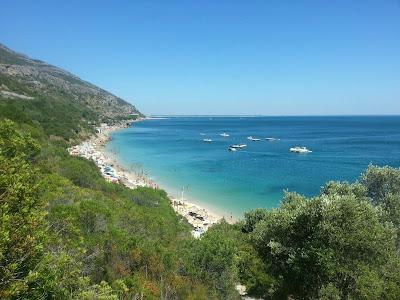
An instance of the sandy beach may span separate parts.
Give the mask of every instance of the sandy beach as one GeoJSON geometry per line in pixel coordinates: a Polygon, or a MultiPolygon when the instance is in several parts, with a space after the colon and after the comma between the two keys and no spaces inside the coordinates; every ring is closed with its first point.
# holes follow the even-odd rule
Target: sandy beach
{"type": "MultiPolygon", "coordinates": [[[[99,168],[102,175],[105,179],[116,184],[122,184],[132,189],[139,187],[148,187],[156,189],[160,188],[157,183],[147,177],[141,172],[135,172],[135,170],[128,170],[121,165],[114,154],[108,152],[105,147],[106,143],[110,140],[110,134],[115,131],[123,129],[134,125],[134,123],[145,120],[145,118],[141,118],[134,120],[129,120],[113,125],[103,124],[96,128],[96,134],[89,139],[78,145],[68,148],[68,152],[72,155],[83,157],[94,161],[99,168]]],[[[169,195],[171,205],[175,212],[183,217],[193,226],[192,235],[196,238],[200,237],[203,233],[207,231],[210,226],[222,220],[222,217],[211,210],[190,202],[183,198],[179,199],[173,197],[169,195]]]]}

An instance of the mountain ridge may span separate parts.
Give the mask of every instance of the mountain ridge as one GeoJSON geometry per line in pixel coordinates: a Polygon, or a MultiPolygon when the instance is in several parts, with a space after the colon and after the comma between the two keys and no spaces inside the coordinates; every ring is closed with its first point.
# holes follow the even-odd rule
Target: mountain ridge
{"type": "Polygon", "coordinates": [[[23,93],[24,96],[33,97],[39,93],[48,95],[57,96],[61,94],[68,97],[77,103],[82,104],[90,108],[102,121],[109,121],[127,118],[133,115],[143,116],[135,106],[105,90],[93,84],[82,79],[68,71],[40,60],[31,58],[24,54],[15,51],[0,43],[0,91],[5,91],[13,93],[20,93],[12,88],[13,84],[7,84],[7,81],[14,81],[26,87],[23,93]]]}

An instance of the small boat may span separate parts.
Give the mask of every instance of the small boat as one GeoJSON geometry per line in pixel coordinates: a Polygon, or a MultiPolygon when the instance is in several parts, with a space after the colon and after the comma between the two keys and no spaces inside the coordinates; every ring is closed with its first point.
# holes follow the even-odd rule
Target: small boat
{"type": "Polygon", "coordinates": [[[281,140],[276,138],[271,137],[267,137],[266,140],[271,142],[274,141],[281,140]]]}
{"type": "Polygon", "coordinates": [[[203,139],[203,142],[212,142],[212,139],[203,139]]]}
{"type": "Polygon", "coordinates": [[[254,136],[250,136],[246,138],[249,140],[254,141],[260,141],[261,139],[253,137],[254,136]]]}
{"type": "Polygon", "coordinates": [[[225,133],[221,133],[220,136],[225,137],[229,137],[229,134],[225,133]]]}
{"type": "Polygon", "coordinates": [[[297,147],[294,147],[290,148],[290,152],[299,153],[309,153],[313,152],[305,147],[295,146],[297,147]]]}
{"type": "Polygon", "coordinates": [[[231,146],[227,148],[229,149],[228,150],[233,152],[237,151],[237,148],[231,146]]]}
{"type": "Polygon", "coordinates": [[[243,148],[248,146],[245,144],[233,144],[235,145],[231,145],[230,148],[243,148]]]}
{"type": "Polygon", "coordinates": [[[207,134],[203,133],[200,133],[200,135],[205,136],[207,134]]]}

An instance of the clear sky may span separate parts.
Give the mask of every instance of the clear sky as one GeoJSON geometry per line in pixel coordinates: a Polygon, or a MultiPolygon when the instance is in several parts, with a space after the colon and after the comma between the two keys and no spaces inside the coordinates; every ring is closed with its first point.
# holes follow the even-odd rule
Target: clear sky
{"type": "Polygon", "coordinates": [[[134,104],[146,114],[255,114],[278,115],[351,114],[400,114],[400,0],[286,1],[254,1],[193,1],[35,1],[3,0],[0,7],[0,41],[11,48],[69,70],[82,78],[108,90],[134,104]]]}

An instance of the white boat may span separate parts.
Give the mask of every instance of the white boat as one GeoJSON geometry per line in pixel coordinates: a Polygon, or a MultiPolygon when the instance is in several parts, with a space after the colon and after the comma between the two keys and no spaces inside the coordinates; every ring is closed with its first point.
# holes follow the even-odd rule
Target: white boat
{"type": "Polygon", "coordinates": [[[290,147],[290,152],[299,153],[309,153],[313,152],[305,147],[296,146],[291,148],[290,147]]]}
{"type": "Polygon", "coordinates": [[[245,144],[233,144],[235,145],[231,145],[230,148],[243,148],[248,146],[245,144]]]}
{"type": "Polygon", "coordinates": [[[203,133],[200,133],[200,135],[205,136],[207,134],[203,133]]]}
{"type": "Polygon", "coordinates": [[[246,138],[249,140],[254,141],[260,141],[261,139],[253,137],[254,136],[250,136],[246,138]]]}
{"type": "Polygon", "coordinates": [[[271,137],[267,137],[266,140],[268,141],[272,141],[270,142],[274,141],[281,140],[276,138],[271,137]]]}
{"type": "Polygon", "coordinates": [[[225,133],[221,133],[220,136],[225,137],[229,137],[229,134],[225,133]]]}
{"type": "Polygon", "coordinates": [[[228,150],[233,152],[237,151],[237,148],[231,146],[227,148],[229,149],[228,150]]]}
{"type": "Polygon", "coordinates": [[[212,139],[203,139],[203,142],[212,142],[212,139]]]}

